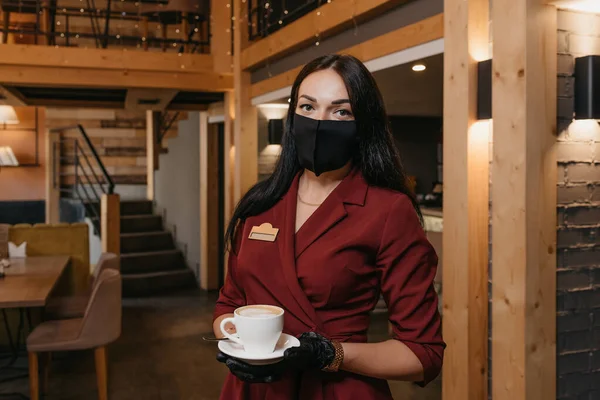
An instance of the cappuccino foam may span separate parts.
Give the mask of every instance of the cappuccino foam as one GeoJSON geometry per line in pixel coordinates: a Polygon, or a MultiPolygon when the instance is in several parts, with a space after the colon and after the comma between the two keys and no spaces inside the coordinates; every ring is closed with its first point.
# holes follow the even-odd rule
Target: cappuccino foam
{"type": "Polygon", "coordinates": [[[244,308],[237,313],[241,316],[256,318],[267,318],[279,315],[279,310],[265,307],[247,307],[249,308],[244,308]]]}

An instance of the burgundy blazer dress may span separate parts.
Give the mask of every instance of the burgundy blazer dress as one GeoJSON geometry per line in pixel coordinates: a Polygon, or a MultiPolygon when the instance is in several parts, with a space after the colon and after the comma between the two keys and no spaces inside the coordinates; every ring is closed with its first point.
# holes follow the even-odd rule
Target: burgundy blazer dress
{"type": "MultiPolygon", "coordinates": [[[[296,336],[308,331],[315,331],[329,338],[343,342],[366,342],[370,314],[382,293],[387,304],[394,339],[401,341],[413,351],[424,367],[424,384],[432,380],[440,373],[445,345],[442,339],[438,300],[433,285],[437,267],[437,257],[433,248],[427,240],[416,213],[408,197],[400,193],[368,185],[356,167],[334,190],[295,234],[295,220],[299,173],[286,194],[274,207],[259,215],[248,218],[239,228],[234,248],[229,257],[228,272],[215,309],[214,318],[248,304],[268,304],[280,306],[285,310],[284,332],[296,336]],[[251,228],[267,222],[280,230],[274,242],[248,239],[251,228]]],[[[281,381],[265,384],[248,384],[228,373],[220,399],[278,400],[282,399],[321,400],[379,400],[392,399],[387,381],[342,371],[334,373],[311,371],[300,374],[289,372],[281,381]]]]}

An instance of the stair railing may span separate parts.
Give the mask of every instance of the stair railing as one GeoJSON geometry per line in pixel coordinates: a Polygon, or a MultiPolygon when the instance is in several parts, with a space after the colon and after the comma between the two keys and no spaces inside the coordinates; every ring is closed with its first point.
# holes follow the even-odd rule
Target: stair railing
{"type": "MultiPolygon", "coordinates": [[[[101,219],[99,206],[103,194],[113,194],[115,185],[113,180],[104,165],[88,135],[82,125],[50,129],[51,133],[60,133],[71,130],[77,130],[80,134],[80,138],[66,138],[61,135],[58,145],[59,149],[54,148],[54,156],[60,159],[61,164],[74,165],[74,182],[71,189],[60,187],[61,197],[68,194],[73,198],[79,200],[84,206],[86,215],[91,219],[96,233],[100,235],[101,219]],[[72,154],[63,155],[61,150],[70,146],[72,150],[72,154]],[[96,170],[100,170],[100,177],[98,174],[96,170]]],[[[55,176],[58,171],[54,170],[54,182],[60,182],[60,177],[55,176]]]]}

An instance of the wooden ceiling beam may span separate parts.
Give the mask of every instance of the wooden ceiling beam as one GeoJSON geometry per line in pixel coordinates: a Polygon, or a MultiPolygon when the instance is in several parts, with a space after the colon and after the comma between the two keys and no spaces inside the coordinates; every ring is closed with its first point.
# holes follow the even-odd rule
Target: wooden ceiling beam
{"type": "Polygon", "coordinates": [[[315,35],[318,31],[320,39],[330,36],[352,25],[353,20],[365,20],[410,0],[355,0],[350,4],[346,1],[336,1],[323,5],[316,10],[291,23],[265,38],[259,40],[245,48],[241,54],[241,66],[243,70],[250,69],[268,60],[272,61],[315,41],[315,35]]]}
{"type": "MultiPolygon", "coordinates": [[[[444,38],[444,19],[443,14],[438,14],[413,24],[409,25],[350,47],[339,51],[340,54],[349,54],[355,56],[365,62],[412,47],[435,40],[444,38]]],[[[253,84],[251,88],[251,97],[253,98],[291,85],[303,66],[299,66],[283,73],[253,84]]]]}
{"type": "Polygon", "coordinates": [[[31,106],[47,107],[66,108],[88,108],[101,109],[105,108],[110,109],[124,109],[124,103],[119,101],[109,101],[95,100],[89,101],[62,99],[30,99],[27,103],[31,106]]]}
{"type": "Polygon", "coordinates": [[[173,89],[178,90],[209,92],[223,92],[233,87],[233,76],[212,72],[182,73],[151,71],[119,70],[87,68],[62,68],[42,66],[0,65],[0,83],[12,85],[60,87],[119,88],[173,89]]]}
{"type": "Polygon", "coordinates": [[[23,106],[27,106],[28,104],[27,100],[20,92],[13,88],[8,88],[0,85],[0,105],[23,106]]]}
{"type": "Polygon", "coordinates": [[[0,45],[0,65],[5,65],[30,67],[59,67],[64,69],[73,68],[84,68],[125,71],[156,71],[183,74],[189,74],[207,71],[213,71],[213,56],[205,54],[182,54],[155,52],[149,52],[134,50],[90,49],[28,45],[0,45]]]}

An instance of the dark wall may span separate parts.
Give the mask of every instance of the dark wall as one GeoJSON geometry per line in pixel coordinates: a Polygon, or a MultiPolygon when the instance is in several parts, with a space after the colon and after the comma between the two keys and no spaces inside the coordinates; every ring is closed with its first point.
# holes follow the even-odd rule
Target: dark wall
{"type": "Polygon", "coordinates": [[[437,145],[440,143],[442,134],[442,119],[435,117],[409,117],[391,116],[390,120],[394,137],[406,171],[408,175],[415,176],[417,180],[417,193],[430,193],[433,183],[437,181],[437,145]]]}
{"type": "Polygon", "coordinates": [[[32,224],[45,222],[45,201],[42,200],[38,201],[0,201],[0,223],[9,224],[27,223],[32,224]]]}
{"type": "Polygon", "coordinates": [[[600,127],[594,123],[588,124],[583,132],[582,126],[572,122],[574,105],[573,76],[574,58],[591,54],[600,54],[600,15],[558,11],[558,140],[557,144],[558,162],[557,188],[558,192],[557,273],[557,398],[562,399],[600,399],[600,127]]]}

